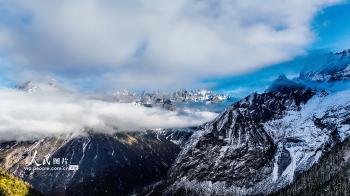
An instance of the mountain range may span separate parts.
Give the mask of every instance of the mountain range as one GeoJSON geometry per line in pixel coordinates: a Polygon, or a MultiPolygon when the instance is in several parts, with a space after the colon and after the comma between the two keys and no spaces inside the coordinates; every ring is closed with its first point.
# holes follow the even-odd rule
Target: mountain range
{"type": "MultiPolygon", "coordinates": [[[[321,63],[309,65],[298,77],[289,79],[281,75],[263,94],[254,93],[238,101],[234,101],[212,121],[194,127],[125,132],[109,134],[87,130],[81,135],[68,134],[27,141],[4,141],[0,143],[0,164],[6,171],[30,183],[34,188],[47,195],[345,195],[349,193],[350,144],[349,140],[350,130],[350,50],[339,53],[327,54],[321,63]],[[48,162],[52,164],[55,158],[64,158],[68,165],[77,166],[77,170],[26,170],[33,158],[41,163],[48,162]]],[[[180,93],[160,99],[159,103],[169,103],[192,102],[210,102],[215,105],[217,100],[227,100],[225,96],[209,96],[208,93],[181,91],[180,93]]],[[[141,103],[146,107],[155,105],[159,97],[143,94],[142,98],[149,97],[141,103]]],[[[120,101],[120,92],[111,96],[120,101]]],[[[129,97],[129,93],[125,93],[122,97],[129,97]]]]}

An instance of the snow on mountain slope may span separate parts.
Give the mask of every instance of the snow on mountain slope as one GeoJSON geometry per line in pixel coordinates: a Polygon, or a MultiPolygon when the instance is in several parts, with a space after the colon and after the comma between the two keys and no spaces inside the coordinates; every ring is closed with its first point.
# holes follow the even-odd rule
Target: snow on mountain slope
{"type": "Polygon", "coordinates": [[[277,80],[265,94],[253,94],[234,104],[214,120],[204,125],[201,130],[195,132],[185,145],[169,173],[169,180],[162,194],[167,195],[179,194],[198,195],[237,195],[268,194],[278,190],[293,182],[297,176],[311,168],[322,156],[337,144],[345,140],[350,135],[350,90],[346,88],[334,88],[339,85],[348,85],[348,67],[343,63],[348,61],[349,56],[336,54],[334,58],[339,60],[328,62],[316,71],[312,70],[303,72],[300,77],[293,80],[281,77],[277,80]],[[316,74],[321,74],[320,80],[314,78],[316,74]],[[317,88],[313,88],[315,83],[319,83],[317,88]]]}
{"type": "MultiPolygon", "coordinates": [[[[167,193],[171,195],[177,193],[180,189],[192,190],[200,194],[212,194],[216,195],[229,194],[250,194],[265,193],[278,184],[272,180],[273,174],[276,148],[274,139],[265,128],[264,124],[275,119],[282,118],[287,110],[300,110],[303,106],[315,93],[309,89],[285,89],[284,92],[276,92],[261,94],[253,94],[232,106],[213,121],[205,125],[201,131],[195,132],[178,157],[170,172],[170,179],[174,180],[167,193]]],[[[286,164],[278,164],[287,169],[292,170],[294,166],[287,162],[286,164]]]]}
{"type": "Polygon", "coordinates": [[[318,59],[315,60],[315,62],[311,62],[307,68],[300,74],[300,79],[309,81],[324,82],[329,82],[349,80],[350,78],[350,50],[346,50],[341,52],[333,54],[332,53],[327,55],[322,56],[318,59]]]}
{"type": "Polygon", "coordinates": [[[300,175],[298,177],[294,182],[290,184],[286,187],[270,195],[273,196],[298,195],[302,195],[332,196],[349,195],[350,193],[349,187],[350,169],[350,162],[349,158],[350,152],[350,142],[349,137],[342,142],[336,145],[329,151],[324,154],[320,159],[317,164],[313,166],[307,171],[300,175]]]}
{"type": "Polygon", "coordinates": [[[264,123],[264,128],[273,139],[278,147],[282,146],[285,148],[278,148],[275,158],[273,174],[273,179],[276,183],[278,179],[286,180],[288,184],[294,180],[294,175],[302,172],[310,168],[320,157],[329,144],[332,146],[337,143],[344,141],[344,139],[350,135],[350,126],[348,122],[350,115],[350,90],[347,90],[327,95],[320,93],[311,98],[306,104],[302,106],[300,111],[291,110],[286,112],[285,117],[264,123]],[[277,163],[281,158],[282,149],[288,151],[290,158],[290,163],[284,171],[279,168],[281,166],[277,163]]]}

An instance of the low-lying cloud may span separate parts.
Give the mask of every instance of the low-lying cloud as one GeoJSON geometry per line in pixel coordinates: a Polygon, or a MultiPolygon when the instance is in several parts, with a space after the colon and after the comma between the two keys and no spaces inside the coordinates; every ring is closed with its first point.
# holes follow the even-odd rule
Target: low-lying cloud
{"type": "Polygon", "coordinates": [[[13,0],[0,2],[0,53],[13,64],[11,68],[17,71],[42,71],[62,75],[76,82],[90,82],[101,87],[110,88],[170,88],[187,87],[214,76],[236,74],[286,60],[303,53],[305,48],[313,41],[314,35],[310,24],[314,16],[325,7],[339,2],[341,0],[292,0],[288,1],[274,0],[177,0],[173,1],[153,0],[133,0],[125,1],[103,0],[13,0]]]}
{"type": "Polygon", "coordinates": [[[209,112],[192,111],[187,114],[182,114],[157,108],[148,108],[131,104],[110,102],[92,99],[85,96],[69,92],[64,92],[53,89],[45,89],[45,91],[38,91],[31,93],[16,89],[2,88],[0,91],[0,106],[1,110],[0,121],[0,140],[3,139],[7,140],[12,139],[24,139],[68,133],[78,133],[84,130],[89,129],[102,132],[114,132],[118,130],[138,130],[158,128],[183,127],[198,125],[214,118],[218,114],[209,112]]]}

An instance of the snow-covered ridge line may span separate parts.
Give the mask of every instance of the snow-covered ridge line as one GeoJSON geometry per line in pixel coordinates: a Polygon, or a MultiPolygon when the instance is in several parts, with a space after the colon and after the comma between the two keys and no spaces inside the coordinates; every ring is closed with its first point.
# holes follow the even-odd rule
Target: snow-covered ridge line
{"type": "Polygon", "coordinates": [[[301,79],[306,81],[327,82],[332,82],[339,81],[350,80],[350,48],[349,50],[345,50],[341,52],[326,55],[322,56],[321,61],[317,61],[313,63],[308,65],[307,69],[303,71],[300,73],[300,77],[297,79],[301,79]]]}
{"type": "Polygon", "coordinates": [[[148,92],[136,93],[130,92],[126,90],[113,92],[111,95],[111,99],[116,101],[125,102],[132,102],[144,104],[166,103],[167,102],[198,102],[215,103],[227,100],[230,96],[223,94],[217,94],[212,91],[205,89],[199,89],[197,90],[179,90],[171,93],[161,92],[160,91],[156,92],[148,92]]]}

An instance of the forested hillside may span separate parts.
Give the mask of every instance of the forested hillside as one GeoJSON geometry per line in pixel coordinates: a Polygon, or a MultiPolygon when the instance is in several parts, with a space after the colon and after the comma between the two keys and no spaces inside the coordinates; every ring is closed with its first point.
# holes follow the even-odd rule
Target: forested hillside
{"type": "Polygon", "coordinates": [[[41,195],[39,192],[31,188],[28,184],[21,180],[4,172],[1,168],[0,170],[0,196],[37,196],[41,195]]]}

